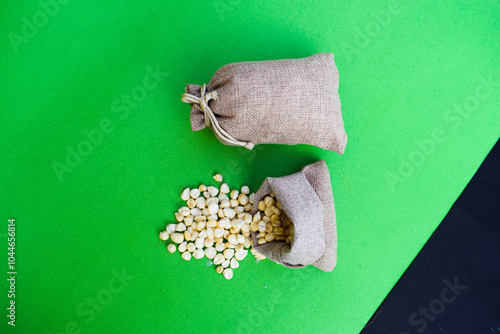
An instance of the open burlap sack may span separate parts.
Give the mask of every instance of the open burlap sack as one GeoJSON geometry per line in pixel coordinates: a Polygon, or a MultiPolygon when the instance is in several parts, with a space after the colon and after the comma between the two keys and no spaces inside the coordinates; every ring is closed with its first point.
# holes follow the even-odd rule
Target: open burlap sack
{"type": "Polygon", "coordinates": [[[338,93],[339,83],[339,75],[332,53],[319,53],[306,58],[232,63],[221,67],[214,75],[207,86],[188,84],[181,101],[191,104],[191,124],[194,132],[210,126],[220,141],[225,144],[245,147],[251,150],[255,144],[267,143],[288,144],[310,144],[342,154],[346,146],[347,138],[341,113],[341,105],[338,93]]]}
{"type": "Polygon", "coordinates": [[[275,241],[261,245],[257,244],[257,232],[252,232],[253,242],[253,247],[271,260],[291,268],[301,268],[307,265],[312,265],[324,271],[329,272],[333,270],[337,261],[337,240],[335,211],[329,171],[324,160],[305,166],[300,172],[287,176],[276,178],[267,178],[256,193],[252,214],[258,212],[258,204],[267,194],[274,193],[282,208],[294,225],[294,235],[290,245],[282,241],[275,241]]]}

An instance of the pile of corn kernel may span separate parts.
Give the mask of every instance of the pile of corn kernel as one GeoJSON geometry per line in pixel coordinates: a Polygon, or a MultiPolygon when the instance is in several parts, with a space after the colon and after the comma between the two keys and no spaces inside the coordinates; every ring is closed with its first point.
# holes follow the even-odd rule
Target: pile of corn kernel
{"type": "Polygon", "coordinates": [[[276,199],[274,194],[268,194],[263,200],[259,201],[258,206],[259,211],[253,216],[252,222],[249,229],[253,232],[259,232],[257,236],[258,240],[258,244],[263,244],[275,241],[284,241],[289,244],[291,244],[294,232],[294,227],[291,221],[281,209],[281,205],[276,199]]]}
{"type": "MultiPolygon", "coordinates": [[[[216,266],[216,273],[222,273],[227,280],[233,278],[233,269],[239,268],[239,262],[247,256],[249,247],[257,260],[264,260],[264,256],[252,248],[251,225],[259,224],[260,218],[258,220],[249,213],[252,209],[255,196],[250,190],[248,186],[244,186],[239,190],[235,189],[231,190],[227,184],[223,182],[222,174],[215,174],[214,179],[221,184],[220,187],[201,185],[197,188],[185,188],[181,194],[181,199],[186,201],[186,206],[181,207],[175,214],[177,224],[168,224],[165,230],[159,233],[160,239],[165,241],[170,238],[173,242],[167,245],[168,252],[173,253],[178,250],[184,260],[188,261],[192,258],[201,259],[206,256],[216,266]]],[[[279,234],[273,230],[277,238],[281,238],[283,234],[279,234]]],[[[261,220],[264,221],[277,222],[271,218],[261,220]]]]}

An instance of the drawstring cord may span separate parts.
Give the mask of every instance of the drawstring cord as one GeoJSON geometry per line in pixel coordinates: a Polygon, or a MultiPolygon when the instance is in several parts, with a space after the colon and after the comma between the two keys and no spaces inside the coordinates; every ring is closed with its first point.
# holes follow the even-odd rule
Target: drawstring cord
{"type": "Polygon", "coordinates": [[[217,136],[227,142],[233,145],[238,146],[242,146],[250,150],[254,147],[254,143],[240,141],[236,139],[227,133],[219,124],[212,110],[208,105],[209,101],[217,99],[217,92],[213,91],[209,93],[206,93],[206,83],[202,87],[200,97],[187,93],[183,93],[181,100],[186,103],[193,104],[198,104],[201,108],[204,114],[205,122],[207,126],[211,127],[217,136]]]}

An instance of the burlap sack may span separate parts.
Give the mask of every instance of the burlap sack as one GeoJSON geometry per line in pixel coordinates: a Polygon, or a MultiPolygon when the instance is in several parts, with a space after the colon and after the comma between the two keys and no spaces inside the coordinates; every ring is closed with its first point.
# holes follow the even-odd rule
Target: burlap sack
{"type": "Polygon", "coordinates": [[[347,138],[341,113],[341,105],[338,93],[339,83],[339,75],[332,53],[319,53],[306,58],[232,63],[222,67],[215,73],[208,85],[187,85],[182,101],[191,104],[191,122],[194,132],[210,126],[220,141],[225,144],[244,146],[250,149],[256,144],[266,143],[289,144],[310,144],[342,154],[346,146],[347,138]]]}
{"type": "Polygon", "coordinates": [[[275,241],[261,245],[257,243],[257,232],[252,232],[253,242],[253,247],[271,260],[291,268],[301,268],[307,265],[312,265],[324,271],[329,272],[333,270],[337,261],[337,240],[335,211],[329,171],[326,162],[322,160],[304,167],[302,171],[291,175],[277,178],[267,178],[256,193],[252,214],[257,213],[259,201],[269,194],[274,193],[281,206],[294,225],[294,236],[290,245],[280,241],[275,241]]]}

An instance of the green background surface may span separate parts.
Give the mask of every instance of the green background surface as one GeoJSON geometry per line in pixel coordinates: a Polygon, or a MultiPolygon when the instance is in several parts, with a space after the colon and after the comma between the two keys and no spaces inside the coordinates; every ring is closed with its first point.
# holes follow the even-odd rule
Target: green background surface
{"type": "Polygon", "coordinates": [[[8,287],[5,278],[0,285],[3,333],[358,333],[434,231],[500,135],[499,1],[480,1],[280,1],[69,1],[52,8],[36,1],[3,1],[0,5],[0,156],[0,240],[2,277],[7,278],[7,219],[16,218],[16,328],[7,325],[8,287]],[[249,255],[229,282],[200,260],[187,262],[158,243],[158,231],[174,218],[173,213],[182,203],[178,195],[182,187],[212,182],[213,172],[221,172],[232,188],[247,184],[255,191],[266,177],[288,175],[321,158],[329,163],[337,215],[338,237],[338,265],[331,274],[312,268],[292,271],[267,260],[257,263],[249,255]],[[260,145],[253,151],[221,145],[208,129],[195,133],[190,130],[189,107],[179,100],[187,83],[205,84],[219,67],[230,62],[305,57],[317,52],[333,52],[340,74],[340,94],[348,142],[344,156],[309,146],[260,145]],[[88,151],[57,174],[53,167],[67,164],[69,151],[88,151]],[[149,69],[162,71],[154,87],[143,88],[149,69]],[[86,134],[102,127],[108,131],[89,148],[86,134]],[[146,95],[128,103],[129,96],[145,91],[146,95]],[[122,283],[115,276],[127,275],[122,283]]]}

